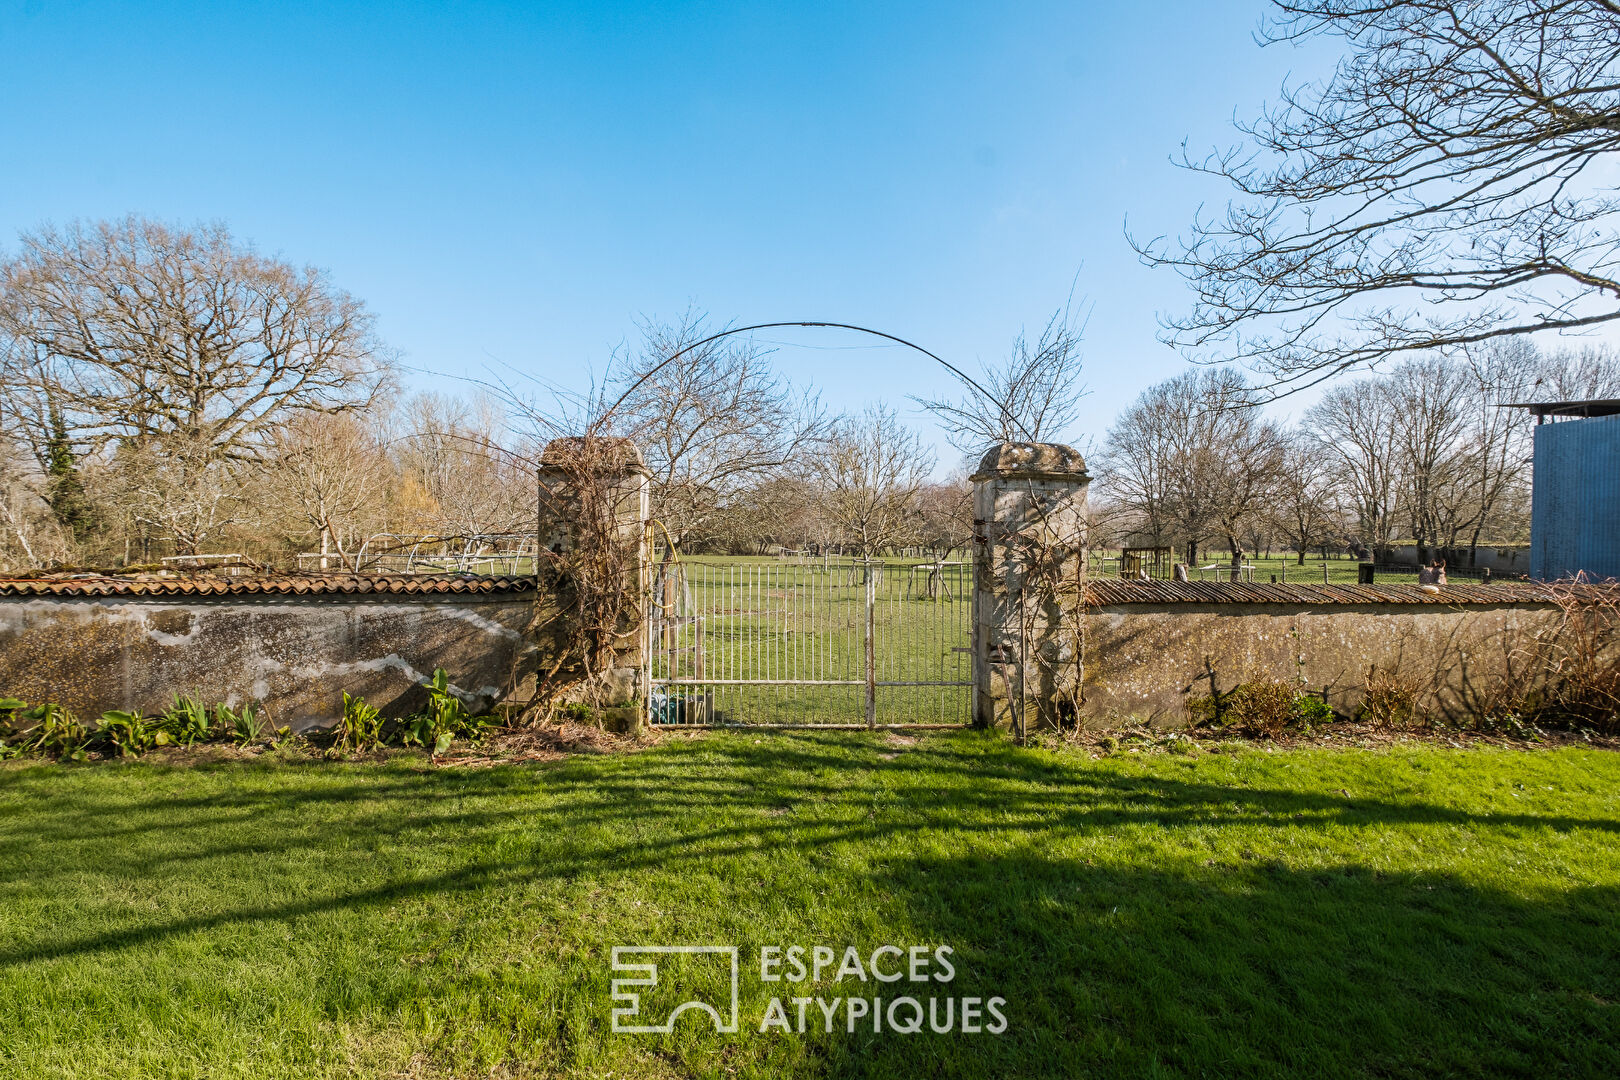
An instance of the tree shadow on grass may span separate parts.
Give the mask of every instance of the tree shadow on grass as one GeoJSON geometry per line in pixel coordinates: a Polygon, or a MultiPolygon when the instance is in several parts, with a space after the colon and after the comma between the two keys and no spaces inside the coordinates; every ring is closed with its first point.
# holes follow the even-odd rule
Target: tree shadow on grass
{"type": "MultiPolygon", "coordinates": [[[[60,810],[30,824],[27,840],[136,840],[145,833],[175,834],[283,814],[308,814],[340,810],[349,817],[338,832],[362,837],[397,836],[413,829],[449,825],[478,829],[523,820],[524,808],[473,809],[479,800],[526,792],[587,809],[595,820],[700,815],[718,808],[770,810],[843,797],[854,784],[901,782],[912,828],[1005,828],[1011,825],[1082,828],[1144,823],[1165,826],[1255,824],[1256,814],[1300,825],[1478,825],[1620,832],[1620,819],[1523,812],[1477,813],[1421,800],[1211,782],[1169,775],[1134,776],[1088,767],[1088,762],[1034,754],[978,736],[934,740],[889,761],[877,757],[868,737],[854,733],[807,733],[676,745],[656,755],[571,759],[565,762],[478,770],[393,769],[371,773],[365,765],[217,766],[168,772],[224,775],[236,779],[304,774],[311,782],[173,795],[142,793],[132,805],[115,790],[102,789],[98,807],[52,783],[55,767],[0,772],[0,796],[11,789],[37,808],[60,810]],[[926,784],[905,784],[906,775],[924,776],[926,784]]],[[[0,857],[9,842],[0,832],[0,857]]]]}
{"type": "Polygon", "coordinates": [[[1620,1075],[1620,886],[1576,889],[1536,903],[1437,874],[1385,879],[1359,866],[1304,873],[1273,863],[1242,863],[1179,873],[1096,867],[1023,855],[896,866],[883,881],[931,940],[954,945],[959,973],[951,985],[925,991],[1007,998],[1008,1030],[1003,1035],[845,1035],[827,1054],[828,1075],[1419,1077],[1450,1076],[1604,1077],[1620,1075]]]}
{"type": "MultiPolygon", "coordinates": [[[[181,918],[109,908],[0,945],[0,977],[37,963],[160,947],[183,935],[299,923],[417,900],[449,900],[469,911],[521,890],[593,880],[633,889],[651,874],[709,880],[727,915],[703,930],[745,926],[754,946],[813,931],[825,945],[951,944],[960,960],[952,995],[1005,996],[1010,1029],[998,1035],[758,1034],[766,987],[746,992],[743,1029],[736,1037],[682,1031],[666,1048],[701,1074],[724,1058],[745,1075],[1536,1075],[1619,1075],[1620,889],[1608,885],[1559,891],[1534,901],[1426,871],[1383,874],[1353,862],[1307,872],[1262,858],[1116,860],[1105,866],[1053,854],[1055,841],[1128,827],[1277,829],[1277,836],[1368,826],[1615,831],[1614,820],[1563,815],[1471,813],[1421,800],[1376,799],[1093,768],[966,736],[926,741],[891,761],[865,736],[814,735],[701,741],[625,758],[578,758],[548,766],[441,772],[309,767],[144,775],[90,775],[87,783],[54,783],[51,769],[1,772],[0,879],[9,890],[47,890],[86,868],[155,889],[200,875],[219,878],[215,899],[181,918]],[[817,909],[783,927],[764,879],[838,881],[881,911],[880,925],[910,941],[848,940],[870,924],[859,911],[817,909]],[[229,868],[245,860],[294,866],[318,851],[332,856],[332,876],[248,901],[230,890],[229,868]],[[424,868],[383,874],[346,853],[405,849],[425,855],[424,868]]],[[[590,1062],[624,1052],[600,1029],[610,1006],[601,964],[560,1022],[561,1040],[590,1062]]],[[[519,1004],[492,1006],[486,1024],[520,1024],[519,1004]]]]}

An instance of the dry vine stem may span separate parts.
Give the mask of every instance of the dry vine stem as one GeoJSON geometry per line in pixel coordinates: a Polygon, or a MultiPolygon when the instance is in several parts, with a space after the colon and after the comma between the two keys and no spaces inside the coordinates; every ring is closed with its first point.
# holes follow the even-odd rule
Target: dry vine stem
{"type": "Polygon", "coordinates": [[[1520,648],[1529,677],[1528,684],[1516,687],[1516,712],[1556,722],[1590,726],[1608,734],[1620,730],[1620,583],[1590,584],[1579,578],[1546,586],[1561,612],[1553,633],[1536,636],[1520,648]]]}
{"type": "Polygon", "coordinates": [[[1028,501],[1037,519],[1035,529],[1026,528],[1008,538],[1024,574],[1018,602],[1020,672],[1016,716],[1020,742],[1028,738],[1026,715],[1031,668],[1035,671],[1038,724],[1056,729],[1079,725],[1083,694],[1087,567],[1084,523],[1076,531],[1063,529],[1054,523],[1034,483],[1028,483],[1028,501]],[[1073,573],[1065,572],[1072,559],[1073,573]]]}
{"type": "Polygon", "coordinates": [[[643,473],[640,458],[630,440],[590,432],[584,435],[552,439],[543,453],[539,474],[537,511],[543,526],[536,564],[537,606],[533,634],[549,648],[550,668],[540,674],[539,687],[543,703],[553,702],[560,693],[582,682],[592,694],[611,670],[621,666],[620,657],[637,645],[645,617],[641,605],[646,558],[642,511],[643,473]]]}

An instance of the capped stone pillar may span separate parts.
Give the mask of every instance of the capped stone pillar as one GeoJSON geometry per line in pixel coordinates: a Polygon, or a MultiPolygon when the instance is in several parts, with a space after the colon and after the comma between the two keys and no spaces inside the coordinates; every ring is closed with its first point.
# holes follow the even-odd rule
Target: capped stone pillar
{"type": "Polygon", "coordinates": [[[541,655],[540,667],[564,684],[574,682],[562,700],[579,700],[606,710],[615,723],[635,727],[641,712],[629,707],[646,689],[646,622],[644,609],[650,581],[650,479],[641,455],[629,439],[602,437],[570,437],[551,440],[544,449],[538,473],[537,530],[540,549],[560,558],[538,557],[535,632],[541,655]],[[611,609],[619,637],[613,648],[614,657],[584,680],[574,623],[580,601],[600,619],[602,610],[611,609]],[[585,547],[596,552],[590,564],[569,565],[567,555],[585,547]],[[597,580],[606,569],[616,580],[597,580]]]}
{"type": "Polygon", "coordinates": [[[561,437],[546,443],[538,472],[539,497],[537,509],[540,546],[556,553],[574,546],[576,532],[586,525],[581,516],[593,513],[606,515],[623,541],[642,543],[650,514],[650,475],[636,446],[627,438],[599,437],[561,437]],[[588,484],[593,491],[579,490],[588,484]]]}
{"type": "Polygon", "coordinates": [[[972,644],[975,724],[1020,732],[1076,723],[1083,675],[1082,587],[1085,569],[1087,489],[1090,480],[1081,454],[1061,444],[1001,443],[986,453],[974,475],[974,557],[975,579],[972,644]]]}

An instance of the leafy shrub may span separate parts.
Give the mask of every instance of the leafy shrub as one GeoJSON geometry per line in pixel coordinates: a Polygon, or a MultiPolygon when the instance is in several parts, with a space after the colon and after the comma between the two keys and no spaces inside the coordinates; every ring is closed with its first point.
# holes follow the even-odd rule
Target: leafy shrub
{"type": "Polygon", "coordinates": [[[237,746],[246,746],[259,742],[266,734],[268,725],[252,702],[243,705],[238,712],[223,702],[214,707],[214,732],[226,734],[237,746]]]}
{"type": "Polygon", "coordinates": [[[409,718],[404,722],[401,733],[401,741],[404,745],[430,747],[434,755],[443,754],[457,736],[476,737],[482,733],[483,722],[468,713],[463,703],[449,688],[447,672],[442,668],[437,668],[428,682],[421,684],[428,694],[428,709],[409,718]]]}
{"type": "Polygon", "coordinates": [[[382,722],[379,710],[358,697],[353,697],[344,691],[343,698],[343,710],[337,743],[340,748],[351,750],[374,750],[380,745],[382,722]]]}
{"type": "Polygon", "coordinates": [[[24,705],[12,711],[11,725],[18,736],[18,745],[22,751],[50,756],[82,759],[92,738],[91,734],[82,722],[70,711],[55,703],[24,705]]]}
{"type": "Polygon", "coordinates": [[[1296,701],[1303,726],[1308,729],[1315,726],[1329,724],[1336,718],[1332,708],[1324,698],[1302,693],[1296,701]]]}
{"type": "Polygon", "coordinates": [[[116,710],[103,713],[98,725],[97,736],[111,743],[121,756],[130,757],[139,755],[157,746],[167,745],[172,741],[169,733],[160,727],[161,718],[156,722],[151,722],[140,712],[116,710]]]}
{"type": "Polygon", "coordinates": [[[15,718],[16,711],[27,708],[27,703],[18,698],[0,698],[0,761],[22,756],[28,749],[22,745],[21,732],[16,725],[15,718]]]}
{"type": "Polygon", "coordinates": [[[555,714],[562,719],[578,723],[598,723],[597,711],[588,704],[581,702],[570,702],[556,706],[555,714]]]}
{"type": "Polygon", "coordinates": [[[176,695],[171,705],[159,718],[160,729],[178,745],[188,747],[199,741],[207,741],[211,732],[211,721],[208,709],[199,697],[176,695]]]}

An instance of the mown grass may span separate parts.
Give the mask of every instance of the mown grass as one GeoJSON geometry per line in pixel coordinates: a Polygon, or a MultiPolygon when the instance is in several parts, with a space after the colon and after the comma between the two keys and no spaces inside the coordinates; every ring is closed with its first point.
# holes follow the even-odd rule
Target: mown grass
{"type": "MultiPolygon", "coordinates": [[[[246,762],[180,768],[150,762],[0,767],[0,1077],[640,1076],[1620,1076],[1620,756],[1584,750],[1237,751],[1194,758],[1021,749],[992,735],[960,731],[903,744],[863,733],[713,734],[636,754],[483,770],[431,769],[412,757],[382,765],[246,762]],[[951,945],[958,970],[951,994],[1005,996],[1009,1030],[995,1035],[756,1031],[773,987],[759,982],[750,953],[773,944],[951,945]],[[609,953],[614,944],[737,944],[743,948],[742,1030],[721,1036],[689,1016],[671,1036],[611,1034],[609,953]]],[[[836,997],[858,984],[827,982],[812,992],[836,997]]]]}

